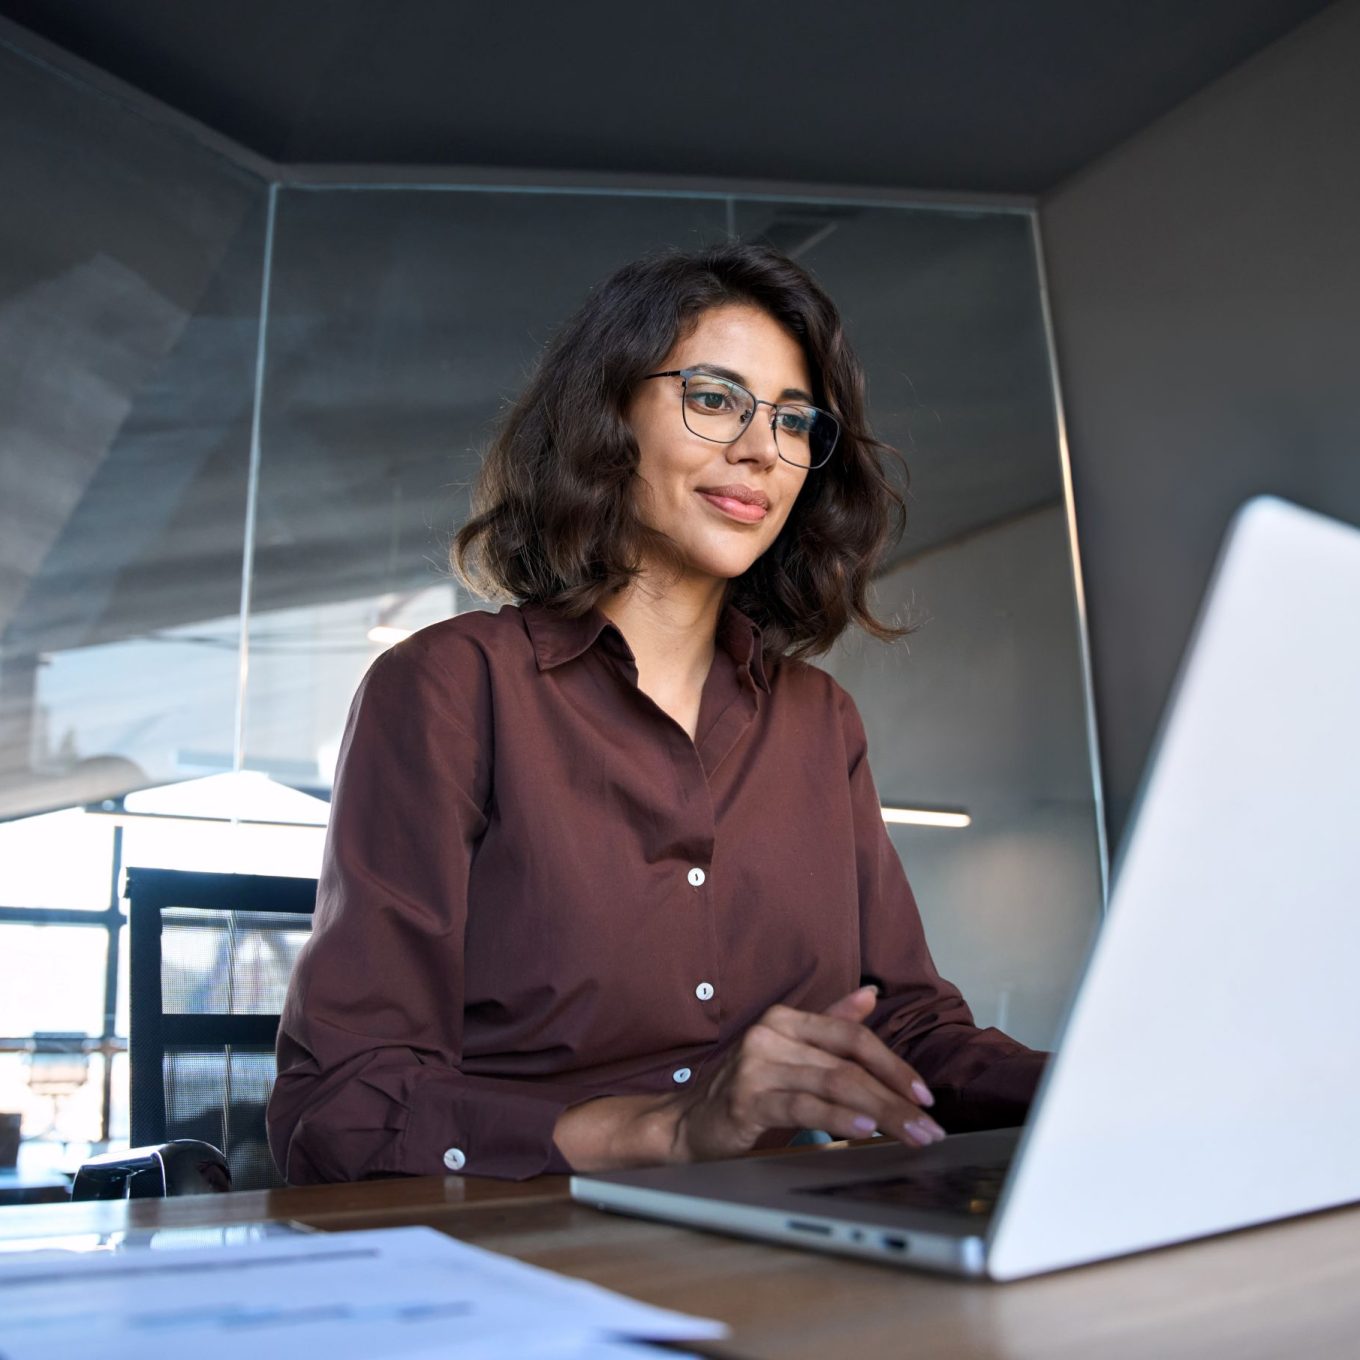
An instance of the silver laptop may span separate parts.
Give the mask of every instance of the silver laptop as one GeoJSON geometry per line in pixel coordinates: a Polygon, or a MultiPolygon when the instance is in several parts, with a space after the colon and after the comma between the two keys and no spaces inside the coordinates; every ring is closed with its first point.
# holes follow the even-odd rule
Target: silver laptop
{"type": "Polygon", "coordinates": [[[1360,702],[1360,531],[1272,498],[1257,498],[1233,522],[1160,732],[1115,873],[1108,912],[1065,1022],[1061,1039],[1024,1129],[956,1135],[920,1152],[891,1143],[572,1178],[573,1197],[601,1208],[951,1273],[1006,1281],[1360,1200],[1360,702]]]}

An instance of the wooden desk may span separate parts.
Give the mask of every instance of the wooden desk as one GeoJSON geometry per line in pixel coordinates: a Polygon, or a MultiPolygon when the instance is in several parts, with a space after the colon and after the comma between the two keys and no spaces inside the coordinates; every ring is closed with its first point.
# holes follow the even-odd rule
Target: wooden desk
{"type": "Polygon", "coordinates": [[[710,1356],[804,1360],[907,1356],[915,1360],[1220,1360],[1345,1359],[1360,1355],[1360,1208],[1342,1210],[1119,1261],[1003,1286],[961,1282],[597,1213],[569,1201],[564,1177],[548,1177],[518,1185],[449,1177],[150,1201],[85,1203],[0,1209],[0,1238],[108,1233],[132,1228],[193,1227],[291,1218],[329,1231],[424,1223],[455,1236],[664,1306],[721,1318],[733,1328],[730,1341],[701,1349],[710,1356]]]}

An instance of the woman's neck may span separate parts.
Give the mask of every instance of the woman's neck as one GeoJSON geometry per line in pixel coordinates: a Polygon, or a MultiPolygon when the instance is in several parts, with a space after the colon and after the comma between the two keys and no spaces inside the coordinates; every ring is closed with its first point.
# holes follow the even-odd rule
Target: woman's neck
{"type": "Polygon", "coordinates": [[[598,606],[623,635],[637,663],[639,687],[694,737],[703,686],[713,660],[718,619],[728,584],[722,580],[674,581],[659,589],[645,572],[630,585],[598,606]]]}

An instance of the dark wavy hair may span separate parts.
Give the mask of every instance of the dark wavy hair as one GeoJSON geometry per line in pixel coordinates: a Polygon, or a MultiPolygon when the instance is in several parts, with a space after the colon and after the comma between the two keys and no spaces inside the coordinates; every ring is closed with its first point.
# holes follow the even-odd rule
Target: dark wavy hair
{"type": "Polygon", "coordinates": [[[903,500],[886,471],[896,452],[871,436],[865,416],[865,378],[831,299],[802,267],[771,247],[732,241],[693,252],[667,251],[628,264],[596,288],[551,342],[528,386],[510,410],[486,456],[474,498],[474,515],[458,533],[450,558],[465,583],[485,598],[537,603],[577,617],[635,578],[642,562],[676,563],[674,544],[638,520],[633,488],[640,450],[624,415],[639,381],[657,368],[703,312],[723,304],[752,303],[780,322],[801,343],[811,374],[814,400],[837,416],[842,434],[830,462],[809,475],[778,538],[747,572],[729,584],[728,600],[760,626],[769,657],[804,657],[825,652],[852,622],[882,640],[904,631],[875,618],[866,600],[874,569],[904,524],[903,500]]]}

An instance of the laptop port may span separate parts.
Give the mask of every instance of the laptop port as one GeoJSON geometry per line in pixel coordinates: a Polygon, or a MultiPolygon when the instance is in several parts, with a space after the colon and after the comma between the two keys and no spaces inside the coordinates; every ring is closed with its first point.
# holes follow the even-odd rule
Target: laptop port
{"type": "Polygon", "coordinates": [[[789,1228],[799,1231],[828,1237],[832,1236],[833,1230],[831,1226],[823,1223],[791,1219],[786,1222],[789,1228]]]}
{"type": "Polygon", "coordinates": [[[880,1241],[884,1247],[894,1252],[905,1253],[909,1250],[909,1243],[905,1237],[889,1234],[883,1234],[880,1241]]]}

